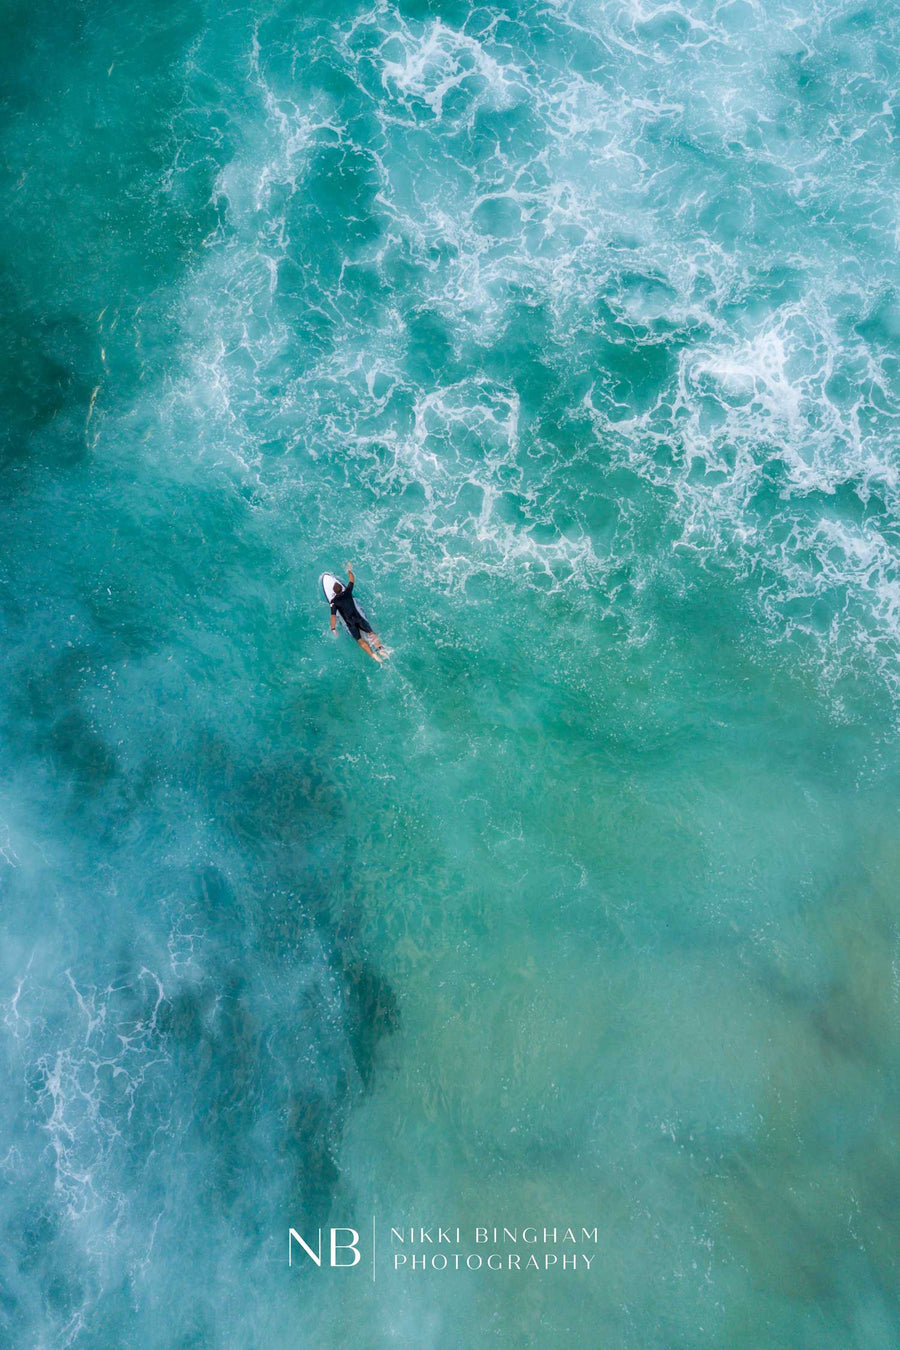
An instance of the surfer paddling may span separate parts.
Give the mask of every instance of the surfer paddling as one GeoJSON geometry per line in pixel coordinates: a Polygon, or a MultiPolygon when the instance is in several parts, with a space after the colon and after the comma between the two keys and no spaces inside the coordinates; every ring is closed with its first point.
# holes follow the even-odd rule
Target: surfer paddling
{"type": "Polygon", "coordinates": [[[330,622],[331,632],[335,631],[337,614],[340,614],[351,635],[361,648],[373,659],[380,663],[387,654],[380,639],[373,631],[365,616],[359,611],[353,598],[354,574],[348,561],[348,583],[346,587],[335,579],[333,595],[331,601],[331,615],[330,622]],[[370,643],[374,644],[375,651],[370,643]]]}

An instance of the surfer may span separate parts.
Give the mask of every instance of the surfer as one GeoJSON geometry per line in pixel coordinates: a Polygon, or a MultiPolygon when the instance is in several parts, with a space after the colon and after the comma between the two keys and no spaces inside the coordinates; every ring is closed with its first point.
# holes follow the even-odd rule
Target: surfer
{"type": "Polygon", "coordinates": [[[348,584],[345,588],[339,581],[335,580],[333,597],[331,601],[331,614],[330,623],[331,631],[335,632],[337,612],[339,612],[351,635],[361,648],[377,662],[382,662],[386,653],[380,639],[373,631],[365,616],[358,609],[353,598],[354,576],[351,566],[347,562],[348,584]],[[370,645],[370,641],[375,645],[375,651],[370,645]]]}

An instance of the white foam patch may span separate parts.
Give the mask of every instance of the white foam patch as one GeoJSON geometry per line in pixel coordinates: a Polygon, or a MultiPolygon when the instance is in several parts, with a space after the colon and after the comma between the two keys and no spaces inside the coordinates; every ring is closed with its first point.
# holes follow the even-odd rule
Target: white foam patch
{"type": "Polygon", "coordinates": [[[420,102],[427,106],[439,121],[444,117],[444,104],[450,92],[459,90],[467,94],[465,118],[470,121],[477,107],[486,104],[498,107],[507,106],[513,95],[508,70],[490,54],[479,40],[436,20],[422,27],[398,23],[385,39],[380,51],[382,63],[382,83],[390,98],[395,98],[408,107],[420,102]]]}

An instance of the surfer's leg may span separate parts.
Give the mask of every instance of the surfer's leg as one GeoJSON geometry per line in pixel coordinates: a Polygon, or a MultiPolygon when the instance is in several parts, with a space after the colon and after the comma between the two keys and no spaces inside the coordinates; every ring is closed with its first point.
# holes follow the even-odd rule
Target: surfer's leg
{"type": "Polygon", "coordinates": [[[360,647],[374,660],[380,663],[382,659],[381,656],[377,655],[363,638],[356,639],[360,647]]]}
{"type": "Polygon", "coordinates": [[[382,653],[386,656],[388,654],[381,641],[378,635],[372,630],[367,621],[364,619],[358,621],[361,636],[362,634],[366,641],[374,646],[376,650],[382,653]]]}

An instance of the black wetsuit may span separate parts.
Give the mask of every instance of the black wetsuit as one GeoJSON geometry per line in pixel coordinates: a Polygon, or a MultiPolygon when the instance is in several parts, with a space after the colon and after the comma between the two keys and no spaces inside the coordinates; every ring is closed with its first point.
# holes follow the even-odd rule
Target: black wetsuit
{"type": "Polygon", "coordinates": [[[339,613],[353,638],[358,641],[362,633],[369,633],[373,631],[365,617],[361,614],[356,605],[352,595],[354,583],[350,581],[343,589],[341,593],[335,595],[331,602],[331,611],[332,615],[339,613]]]}

